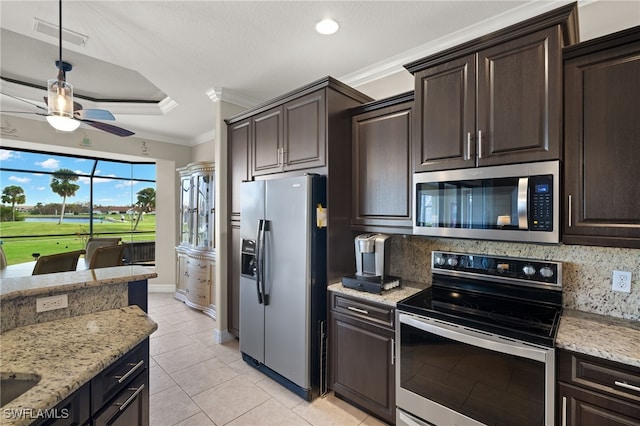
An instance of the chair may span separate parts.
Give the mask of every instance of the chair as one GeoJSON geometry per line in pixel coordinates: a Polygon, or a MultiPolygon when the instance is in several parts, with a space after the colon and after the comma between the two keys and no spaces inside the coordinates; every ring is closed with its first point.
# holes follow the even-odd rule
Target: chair
{"type": "Polygon", "coordinates": [[[119,237],[108,237],[104,238],[91,238],[87,241],[86,248],[85,260],[88,264],[91,262],[94,253],[97,248],[105,246],[114,246],[119,244],[122,238],[119,237]]]}
{"type": "Polygon", "coordinates": [[[110,246],[104,246],[96,248],[89,264],[89,269],[94,269],[124,265],[123,260],[123,252],[126,246],[122,245],[112,245],[110,246]]]}
{"type": "Polygon", "coordinates": [[[39,257],[36,262],[32,275],[36,275],[60,272],[75,271],[77,267],[77,263],[80,255],[84,254],[85,250],[76,250],[78,251],[67,252],[49,255],[44,255],[39,257]]]}

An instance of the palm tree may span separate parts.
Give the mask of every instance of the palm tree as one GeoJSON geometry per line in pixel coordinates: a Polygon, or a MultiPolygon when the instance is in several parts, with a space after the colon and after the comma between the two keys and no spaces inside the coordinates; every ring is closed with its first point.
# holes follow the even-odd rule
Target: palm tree
{"type": "Polygon", "coordinates": [[[2,196],[1,199],[3,203],[10,203],[12,207],[12,221],[15,221],[15,204],[24,204],[26,201],[26,197],[23,189],[19,186],[12,185],[4,188],[2,192],[2,196]]]}
{"type": "Polygon", "coordinates": [[[134,206],[138,212],[135,224],[133,230],[136,230],[139,222],[144,212],[150,211],[155,208],[156,198],[156,191],[152,188],[145,188],[137,192],[137,202],[134,206]]]}
{"type": "Polygon", "coordinates": [[[81,188],[78,184],[72,183],[79,179],[77,175],[72,170],[66,169],[60,169],[53,173],[50,186],[52,191],[64,198],[63,199],[60,218],[58,223],[61,224],[64,217],[66,198],[69,197],[75,196],[76,192],[81,188]]]}

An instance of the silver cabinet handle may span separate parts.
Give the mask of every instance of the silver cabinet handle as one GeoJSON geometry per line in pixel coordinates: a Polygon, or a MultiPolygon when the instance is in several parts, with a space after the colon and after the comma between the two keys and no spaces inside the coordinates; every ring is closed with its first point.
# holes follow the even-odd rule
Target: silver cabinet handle
{"type": "Polygon", "coordinates": [[[572,226],[572,196],[570,193],[568,196],[568,227],[571,228],[572,226]]]}
{"type": "Polygon", "coordinates": [[[391,365],[394,365],[395,363],[395,340],[393,337],[391,340],[391,365]]]}
{"type": "Polygon", "coordinates": [[[464,160],[470,160],[471,156],[471,132],[468,132],[467,135],[467,150],[466,155],[464,158],[464,160]]]}
{"type": "Polygon", "coordinates": [[[564,397],[562,399],[562,405],[561,422],[561,426],[566,426],[567,424],[567,399],[568,398],[564,397]]]}
{"type": "MultiPolygon", "coordinates": [[[[144,388],[146,386],[143,384],[138,388],[131,388],[128,390],[135,391],[125,402],[120,405],[119,410],[120,411],[124,411],[127,407],[137,396],[144,388]]],[[[115,403],[114,405],[119,405],[119,403],[115,403]]]]}
{"type": "Polygon", "coordinates": [[[628,384],[629,383],[618,381],[614,381],[615,385],[638,392],[640,392],[640,387],[628,384]]]}
{"type": "Polygon", "coordinates": [[[480,130],[478,130],[478,158],[482,158],[482,131],[480,130]]]}
{"type": "Polygon", "coordinates": [[[144,360],[140,360],[137,364],[128,364],[129,366],[133,365],[133,369],[132,367],[127,373],[122,376],[114,376],[115,379],[118,379],[118,383],[121,383],[125,381],[132,374],[139,368],[143,365],[144,365],[144,360]]]}
{"type": "Polygon", "coordinates": [[[348,306],[347,309],[353,311],[363,314],[367,315],[370,313],[366,310],[362,309],[351,306],[348,306]]]}

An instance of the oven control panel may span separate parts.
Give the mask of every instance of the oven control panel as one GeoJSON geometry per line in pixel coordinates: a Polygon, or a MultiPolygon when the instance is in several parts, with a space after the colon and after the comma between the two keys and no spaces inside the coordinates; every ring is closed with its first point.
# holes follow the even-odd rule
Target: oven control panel
{"type": "Polygon", "coordinates": [[[562,282],[562,263],[547,260],[519,258],[481,254],[457,253],[452,252],[434,251],[432,255],[432,273],[444,275],[471,276],[481,279],[499,279],[503,281],[517,281],[525,284],[549,286],[561,288],[562,282]]]}

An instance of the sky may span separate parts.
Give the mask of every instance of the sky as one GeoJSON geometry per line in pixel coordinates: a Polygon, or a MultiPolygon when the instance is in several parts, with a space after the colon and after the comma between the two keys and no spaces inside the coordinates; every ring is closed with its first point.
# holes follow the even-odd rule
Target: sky
{"type": "MultiPolygon", "coordinates": [[[[57,154],[37,153],[0,149],[0,189],[13,185],[23,188],[26,198],[25,206],[34,206],[39,202],[45,204],[62,202],[62,198],[51,190],[50,186],[52,175],[46,174],[62,168],[69,169],[83,176],[74,183],[81,186],[74,197],[68,197],[67,203],[89,203],[89,177],[96,161],[91,159],[64,156],[57,154]],[[4,169],[26,170],[19,172],[4,169]]],[[[150,187],[155,189],[155,182],[144,182],[136,179],[155,180],[155,164],[136,164],[122,163],[109,160],[98,160],[94,180],[94,205],[111,206],[129,206],[135,203],[137,199],[136,193],[142,189],[150,187]],[[113,179],[115,177],[123,179],[113,179]]]]}

